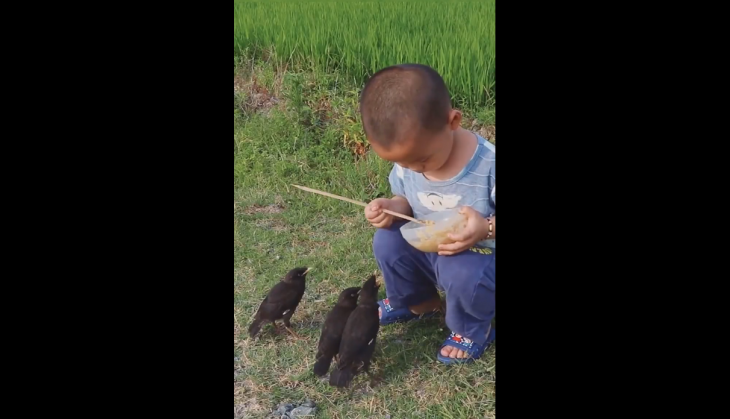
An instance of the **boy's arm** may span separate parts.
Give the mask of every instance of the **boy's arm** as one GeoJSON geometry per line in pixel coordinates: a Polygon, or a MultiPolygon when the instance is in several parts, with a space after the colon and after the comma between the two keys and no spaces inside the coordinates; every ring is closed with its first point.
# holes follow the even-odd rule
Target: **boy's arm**
{"type": "Polygon", "coordinates": [[[412,216],[412,209],[407,199],[399,195],[395,195],[391,200],[390,210],[396,212],[400,213],[405,215],[412,216]]]}
{"type": "Polygon", "coordinates": [[[392,207],[387,209],[407,215],[412,216],[412,209],[408,201],[405,197],[405,189],[403,180],[404,174],[404,170],[395,163],[389,175],[389,181],[393,195],[395,195],[391,199],[391,203],[392,207]]]}

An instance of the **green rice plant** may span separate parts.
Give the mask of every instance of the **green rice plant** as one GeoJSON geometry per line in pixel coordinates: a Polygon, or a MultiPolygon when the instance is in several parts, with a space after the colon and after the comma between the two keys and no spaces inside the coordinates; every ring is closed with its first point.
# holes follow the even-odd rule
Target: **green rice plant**
{"type": "Polygon", "coordinates": [[[261,57],[273,50],[277,59],[292,65],[306,66],[318,71],[341,71],[359,85],[380,68],[401,63],[420,63],[432,66],[443,76],[452,93],[455,102],[472,107],[495,104],[496,61],[495,56],[495,0],[465,2],[455,1],[342,1],[338,2],[306,1],[234,1],[234,56],[246,53],[261,57]]]}

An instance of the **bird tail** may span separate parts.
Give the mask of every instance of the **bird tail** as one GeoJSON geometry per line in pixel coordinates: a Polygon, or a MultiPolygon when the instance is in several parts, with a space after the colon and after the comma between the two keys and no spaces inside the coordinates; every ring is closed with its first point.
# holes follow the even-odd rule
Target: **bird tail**
{"type": "Polygon", "coordinates": [[[256,335],[260,330],[262,325],[262,320],[258,317],[254,319],[254,320],[249,327],[248,331],[251,338],[255,337],[256,335]]]}
{"type": "Polygon", "coordinates": [[[325,355],[318,351],[316,359],[317,359],[315,363],[313,368],[314,374],[321,377],[326,374],[329,369],[331,364],[332,358],[325,355]]]}
{"type": "Polygon", "coordinates": [[[353,371],[349,368],[344,369],[335,369],[330,375],[330,385],[337,387],[348,387],[353,378],[353,371]]]}

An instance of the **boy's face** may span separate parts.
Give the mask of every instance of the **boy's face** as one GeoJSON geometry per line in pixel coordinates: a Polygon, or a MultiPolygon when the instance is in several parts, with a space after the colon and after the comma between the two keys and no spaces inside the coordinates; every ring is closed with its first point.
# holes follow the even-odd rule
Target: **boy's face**
{"type": "Polygon", "coordinates": [[[442,168],[449,159],[453,145],[455,130],[459,128],[461,120],[461,115],[459,111],[451,110],[450,123],[441,131],[437,133],[430,133],[416,129],[407,131],[415,134],[396,142],[388,149],[381,146],[376,142],[371,142],[371,146],[377,155],[385,160],[396,163],[402,167],[418,173],[426,173],[436,171],[442,168]]]}

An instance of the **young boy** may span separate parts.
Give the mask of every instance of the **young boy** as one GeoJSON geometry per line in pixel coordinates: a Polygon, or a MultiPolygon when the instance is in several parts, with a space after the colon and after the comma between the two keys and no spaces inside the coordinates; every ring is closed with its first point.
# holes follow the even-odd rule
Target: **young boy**
{"type": "Polygon", "coordinates": [[[440,303],[437,287],[446,294],[446,323],[452,333],[442,345],[437,355],[440,361],[447,364],[468,362],[479,357],[495,338],[495,332],[491,324],[495,311],[496,188],[495,147],[483,138],[460,127],[462,115],[458,110],[452,109],[448,90],[439,74],[428,66],[411,64],[388,67],[376,73],[366,84],[360,97],[360,109],[365,133],[372,148],[381,158],[395,163],[389,177],[393,197],[375,199],[365,208],[365,217],[377,229],[373,242],[374,255],[384,276],[387,298],[380,301],[380,323],[384,325],[432,316],[440,303]],[[432,212],[448,210],[457,207],[468,219],[466,230],[458,235],[449,235],[450,243],[441,245],[438,253],[424,253],[407,244],[399,230],[403,221],[381,211],[386,209],[420,218],[432,212]]]}

